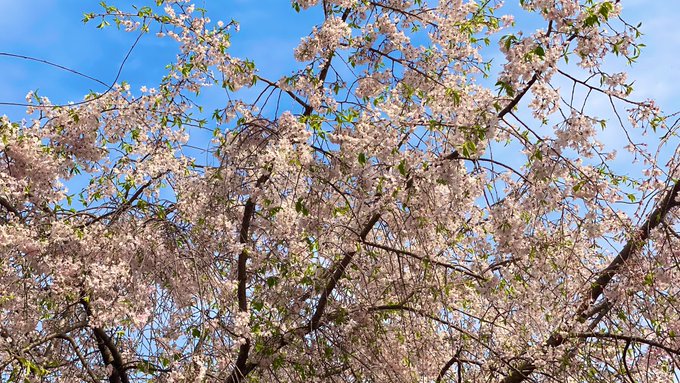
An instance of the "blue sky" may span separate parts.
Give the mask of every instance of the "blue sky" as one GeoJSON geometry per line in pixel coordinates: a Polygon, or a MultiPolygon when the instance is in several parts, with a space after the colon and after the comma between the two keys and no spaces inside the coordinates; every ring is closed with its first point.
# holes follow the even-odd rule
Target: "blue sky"
{"type": "MultiPolygon", "coordinates": [[[[137,35],[120,31],[113,27],[98,30],[96,20],[87,24],[82,23],[83,12],[99,11],[96,1],[89,2],[74,0],[0,0],[0,23],[6,33],[0,34],[0,52],[24,55],[46,60],[71,68],[109,83],[115,78],[120,64],[137,35]]],[[[277,79],[291,70],[296,65],[292,53],[300,38],[308,33],[312,26],[322,18],[319,12],[294,13],[288,1],[262,0],[235,0],[231,1],[196,1],[197,5],[208,9],[212,21],[237,19],[241,26],[241,32],[235,34],[230,52],[233,56],[250,58],[259,64],[261,73],[277,79]]],[[[102,85],[46,65],[14,58],[0,57],[0,71],[5,75],[0,77],[0,102],[23,102],[27,91],[36,89],[56,103],[79,100],[91,90],[105,90],[102,85]]],[[[168,39],[159,39],[152,34],[144,36],[123,68],[120,80],[128,81],[136,88],[142,85],[155,86],[166,72],[165,65],[173,61],[175,45],[168,39]]],[[[0,113],[14,118],[23,116],[23,108],[0,106],[0,113]]],[[[136,3],[146,5],[154,2],[142,0],[136,3]]]]}
{"type": "MultiPolygon", "coordinates": [[[[96,22],[85,25],[81,22],[83,12],[98,11],[97,1],[67,0],[0,0],[0,52],[24,55],[46,60],[74,69],[109,83],[114,79],[122,60],[137,36],[111,28],[103,30],[96,29],[96,22]]],[[[313,26],[323,20],[319,10],[307,11],[298,14],[293,11],[288,0],[198,0],[197,5],[207,8],[213,21],[236,19],[240,24],[240,32],[232,36],[231,55],[253,59],[263,76],[277,80],[298,66],[293,57],[292,51],[302,37],[307,35],[313,26]]],[[[666,113],[680,111],[680,35],[677,31],[680,20],[680,8],[675,0],[622,0],[624,7],[624,17],[631,25],[641,22],[644,35],[641,40],[646,46],[638,62],[633,67],[625,67],[610,60],[606,63],[629,73],[629,80],[635,80],[634,97],[638,99],[655,98],[666,113]]],[[[23,102],[27,91],[39,89],[40,95],[47,96],[55,103],[78,101],[91,90],[102,91],[107,89],[101,85],[47,65],[0,56],[0,102],[23,102]]],[[[169,39],[159,39],[150,34],[143,38],[124,67],[120,79],[130,82],[136,90],[143,85],[154,87],[166,72],[164,67],[174,59],[174,46],[169,39]]],[[[605,130],[601,137],[608,146],[618,148],[620,156],[610,165],[621,174],[639,175],[643,165],[631,163],[631,157],[619,148],[626,144],[619,128],[605,130]]],[[[524,160],[511,145],[504,150],[497,144],[493,155],[502,155],[509,165],[521,166],[524,160]]],[[[25,117],[24,108],[0,105],[0,115],[5,114],[15,121],[25,117]]],[[[519,28],[528,24],[525,30],[530,32],[544,26],[520,17],[515,19],[519,28]]],[[[66,183],[72,192],[78,192],[85,183],[85,179],[73,179],[66,183]]],[[[211,102],[224,104],[223,95],[216,90],[204,92],[204,97],[222,97],[211,102]]],[[[618,207],[633,216],[636,205],[618,205],[618,207]]],[[[613,252],[618,252],[619,244],[601,244],[613,252]]],[[[204,132],[193,137],[192,142],[208,139],[204,132]]],[[[606,104],[603,113],[611,115],[606,104]]],[[[141,1],[137,4],[150,4],[150,0],[141,1]]],[[[666,159],[672,154],[667,150],[666,159]]]]}
{"type": "MultiPolygon", "coordinates": [[[[0,36],[0,52],[19,54],[46,60],[74,69],[109,83],[114,79],[122,61],[137,35],[118,30],[113,27],[102,30],[96,29],[97,21],[85,25],[81,20],[84,12],[97,12],[100,8],[97,1],[67,0],[0,0],[0,22],[3,32],[0,36]]],[[[212,21],[236,19],[240,24],[240,31],[232,36],[231,55],[254,60],[262,75],[271,79],[277,79],[289,73],[300,64],[295,62],[292,51],[302,37],[308,34],[312,27],[323,19],[319,8],[298,13],[294,12],[288,0],[197,0],[196,5],[207,9],[212,21]]],[[[672,0],[624,0],[624,18],[632,24],[642,23],[643,41],[647,46],[638,62],[632,67],[623,67],[619,62],[611,62],[617,69],[629,71],[629,80],[635,80],[636,99],[655,98],[666,112],[680,110],[680,34],[675,31],[680,15],[680,8],[672,0]]],[[[27,91],[38,89],[40,95],[47,96],[55,103],[78,101],[91,90],[103,91],[105,86],[47,65],[0,56],[0,102],[23,102],[27,91]]],[[[144,36],[123,68],[120,79],[130,82],[135,90],[144,85],[154,87],[165,73],[165,65],[171,62],[175,53],[173,43],[168,39],[159,39],[152,33],[144,36]]],[[[203,97],[211,103],[205,110],[224,105],[223,94],[214,89],[205,91],[203,97]]],[[[6,114],[15,120],[25,117],[24,108],[0,105],[0,114],[6,114]]],[[[536,18],[516,17],[517,26],[529,32],[544,25],[535,23],[536,18]]],[[[605,131],[605,142],[609,141],[613,144],[622,138],[618,130],[605,131]]],[[[508,13],[516,8],[517,0],[508,0],[508,13]]],[[[133,1],[142,5],[153,4],[151,0],[133,1]]],[[[111,4],[123,4],[129,1],[112,1],[111,4]]]]}
{"type": "MultiPolygon", "coordinates": [[[[69,67],[98,78],[107,83],[114,79],[119,65],[135,36],[115,29],[98,30],[95,23],[84,25],[81,21],[83,12],[98,11],[97,1],[65,0],[0,0],[0,22],[3,32],[0,36],[0,51],[30,56],[47,60],[69,67]]],[[[287,0],[198,0],[197,5],[207,8],[214,21],[236,19],[241,25],[241,31],[233,37],[232,55],[253,59],[264,75],[276,78],[288,73],[295,65],[291,52],[300,40],[321,17],[318,11],[293,12],[287,0]]],[[[676,109],[680,94],[677,85],[680,81],[680,34],[676,32],[680,9],[673,0],[623,0],[625,17],[632,23],[643,22],[644,41],[647,46],[639,62],[630,69],[630,78],[636,80],[638,97],[655,97],[667,111],[676,109]]],[[[101,90],[102,86],[49,66],[0,56],[0,102],[21,102],[28,91],[36,89],[56,102],[76,101],[90,90],[101,90]]],[[[171,61],[174,53],[169,42],[150,35],[144,37],[124,67],[121,78],[136,86],[156,84],[164,72],[164,65],[171,61]]],[[[23,115],[23,108],[0,106],[0,113],[16,118],[23,115]]],[[[526,21],[518,17],[517,22],[520,27],[526,21]]]]}

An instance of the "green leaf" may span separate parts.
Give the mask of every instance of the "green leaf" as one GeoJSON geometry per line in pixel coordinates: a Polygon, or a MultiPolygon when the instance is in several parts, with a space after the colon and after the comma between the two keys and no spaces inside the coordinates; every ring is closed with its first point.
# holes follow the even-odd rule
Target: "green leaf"
{"type": "Polygon", "coordinates": [[[82,22],[85,23],[89,22],[91,20],[95,17],[95,14],[93,13],[84,13],[83,16],[82,22]]]}
{"type": "Polygon", "coordinates": [[[144,361],[137,364],[137,369],[141,372],[145,374],[151,374],[155,372],[156,370],[152,364],[147,361],[144,361]]]}
{"type": "Polygon", "coordinates": [[[193,337],[198,338],[201,336],[201,332],[198,328],[194,327],[191,329],[191,333],[193,337]]]}
{"type": "Polygon", "coordinates": [[[464,157],[468,157],[468,158],[476,154],[477,150],[476,144],[472,141],[467,141],[462,145],[461,149],[461,153],[462,153],[464,157]]]}
{"type": "Polygon", "coordinates": [[[609,14],[613,9],[613,4],[609,2],[604,2],[600,7],[598,12],[603,16],[604,20],[606,20],[609,18],[609,14]]]}
{"type": "Polygon", "coordinates": [[[140,8],[138,12],[138,16],[142,17],[147,16],[151,16],[152,14],[152,10],[151,8],[147,6],[144,6],[140,8]]]}
{"type": "Polygon", "coordinates": [[[307,208],[305,207],[304,202],[302,198],[300,198],[296,201],[295,208],[297,213],[300,213],[304,215],[304,216],[308,216],[309,214],[309,212],[307,208]]]}
{"type": "Polygon", "coordinates": [[[270,209],[269,210],[269,217],[274,217],[279,211],[283,210],[283,207],[279,207],[274,207],[270,209]]]}
{"type": "Polygon", "coordinates": [[[452,99],[454,106],[459,106],[461,102],[461,93],[456,90],[451,88],[447,88],[445,92],[446,96],[452,99]]]}
{"type": "Polygon", "coordinates": [[[518,39],[515,35],[511,34],[501,37],[500,42],[504,47],[507,51],[511,48],[512,44],[516,43],[518,39]]]}
{"type": "Polygon", "coordinates": [[[495,85],[500,87],[500,92],[504,92],[509,96],[513,98],[515,94],[514,90],[510,84],[506,82],[499,80],[495,85]]]}
{"type": "Polygon", "coordinates": [[[600,23],[598,16],[596,14],[592,14],[590,15],[584,19],[584,25],[587,27],[593,27],[591,26],[599,25],[600,23]]]}
{"type": "Polygon", "coordinates": [[[274,276],[271,276],[267,278],[266,281],[267,286],[271,288],[277,285],[279,280],[278,277],[274,276]]]}
{"type": "Polygon", "coordinates": [[[359,153],[358,157],[358,161],[362,166],[366,165],[367,161],[367,157],[366,157],[365,153],[361,152],[363,153],[359,153]]]}
{"type": "Polygon", "coordinates": [[[580,191],[587,181],[583,180],[581,181],[580,181],[571,187],[573,192],[577,192],[580,191]]]}
{"type": "Polygon", "coordinates": [[[405,160],[402,159],[399,164],[398,167],[398,169],[401,175],[405,177],[407,176],[406,165],[406,164],[405,160]]]}
{"type": "Polygon", "coordinates": [[[349,206],[345,205],[341,207],[335,207],[333,210],[333,216],[336,217],[338,216],[347,214],[350,210],[349,206]]]}
{"type": "Polygon", "coordinates": [[[169,366],[170,364],[170,360],[168,358],[162,357],[158,360],[160,360],[162,366],[165,367],[169,366]]]}
{"type": "Polygon", "coordinates": [[[544,58],[545,56],[545,51],[543,47],[539,45],[540,46],[538,46],[532,50],[532,53],[540,57],[540,58],[544,58]]]}

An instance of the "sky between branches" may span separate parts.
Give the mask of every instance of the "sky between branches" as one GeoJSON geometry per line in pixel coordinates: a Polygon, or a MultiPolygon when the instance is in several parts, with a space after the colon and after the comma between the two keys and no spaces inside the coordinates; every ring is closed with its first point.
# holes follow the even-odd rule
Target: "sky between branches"
{"type": "MultiPolygon", "coordinates": [[[[112,26],[100,30],[95,27],[101,22],[97,18],[85,25],[82,21],[84,12],[100,12],[101,6],[96,1],[62,0],[0,0],[0,24],[5,32],[0,35],[0,52],[29,56],[76,70],[108,84],[113,83],[120,68],[119,81],[128,81],[134,91],[143,86],[154,87],[167,72],[164,66],[173,61],[177,46],[169,39],[158,39],[153,30],[142,37],[120,69],[124,59],[139,33],[127,33],[112,26]]],[[[254,60],[261,76],[275,81],[303,65],[294,60],[293,51],[301,39],[324,19],[320,6],[296,14],[288,0],[196,0],[195,5],[206,9],[213,22],[237,20],[241,30],[232,34],[231,56],[254,60]]],[[[623,18],[634,26],[641,22],[644,35],[640,41],[646,45],[639,60],[632,67],[624,65],[625,59],[608,57],[604,62],[615,72],[628,71],[628,81],[635,81],[633,97],[638,100],[654,98],[665,113],[672,113],[680,110],[680,43],[676,26],[680,21],[680,7],[672,0],[623,0],[623,18]]],[[[90,91],[103,92],[107,87],[101,84],[48,65],[0,55],[0,102],[22,103],[28,91],[35,90],[56,104],[79,101],[90,91]]],[[[639,173],[638,165],[631,165],[632,156],[620,148],[627,144],[619,129],[613,128],[600,133],[602,143],[618,150],[619,156],[608,165],[622,173],[639,173]]],[[[518,10],[518,0],[508,0],[499,14],[514,14],[516,26],[491,37],[496,42],[502,35],[519,30],[529,33],[546,25],[539,18],[518,10]]],[[[213,109],[224,107],[226,100],[219,86],[203,90],[199,103],[205,107],[207,118],[213,109]]],[[[494,87],[495,75],[504,61],[495,42],[482,52],[487,60],[496,56],[488,86],[494,87]]],[[[517,148],[496,145],[494,152],[511,165],[521,166],[521,157],[515,156],[517,148]]],[[[0,115],[5,114],[15,121],[26,117],[24,107],[0,105],[0,115]]],[[[193,131],[190,145],[203,148],[212,135],[207,131],[193,131]]],[[[248,99],[249,93],[255,96],[260,90],[246,88],[238,93],[248,99]]],[[[298,114],[297,105],[283,103],[279,112],[291,108],[298,114]]],[[[591,112],[599,114],[598,105],[608,107],[596,101],[591,103],[591,112]]],[[[139,0],[130,4],[151,5],[152,0],[139,0]]],[[[186,154],[199,158],[205,156],[200,151],[186,154]]],[[[518,114],[530,113],[521,104],[518,114]]],[[[111,4],[127,7],[125,3],[111,0],[111,4]]],[[[614,123],[614,115],[600,115],[614,123]]],[[[66,184],[72,189],[78,181],[72,180],[66,184]]],[[[645,142],[645,137],[634,137],[639,142],[645,142]]],[[[571,87],[570,82],[557,85],[571,87]]],[[[661,157],[668,159],[671,152],[661,157]]]]}
{"type": "MultiPolygon", "coordinates": [[[[81,21],[84,12],[98,11],[100,7],[93,1],[85,2],[77,0],[1,0],[0,5],[0,23],[4,32],[0,36],[0,51],[43,59],[77,70],[107,83],[112,82],[125,55],[137,35],[119,31],[112,27],[104,30],[96,30],[97,21],[85,25],[81,21]]],[[[298,43],[322,17],[318,8],[295,14],[288,0],[198,0],[197,5],[207,9],[213,21],[236,19],[240,24],[240,31],[232,37],[231,55],[253,59],[263,75],[277,78],[290,72],[296,65],[292,51],[298,43]]],[[[623,17],[633,24],[642,21],[643,41],[647,46],[638,62],[632,67],[622,69],[629,71],[629,79],[636,80],[635,93],[639,98],[655,98],[666,112],[677,110],[680,103],[680,65],[676,55],[680,50],[680,34],[676,32],[680,17],[680,9],[674,1],[623,0],[623,17]]],[[[52,67],[14,58],[0,57],[0,102],[22,102],[27,91],[37,89],[54,102],[79,101],[89,90],[104,91],[104,86],[52,67]]],[[[174,54],[171,44],[167,39],[161,40],[150,34],[142,39],[123,68],[120,79],[130,82],[135,89],[143,85],[154,86],[165,73],[165,65],[171,61],[174,54]]],[[[519,28],[530,31],[542,26],[529,19],[517,17],[516,22],[519,28]]],[[[25,112],[19,107],[3,107],[0,112],[14,118],[21,118],[25,112]]],[[[515,1],[507,1],[507,12],[514,13],[515,1]]]]}

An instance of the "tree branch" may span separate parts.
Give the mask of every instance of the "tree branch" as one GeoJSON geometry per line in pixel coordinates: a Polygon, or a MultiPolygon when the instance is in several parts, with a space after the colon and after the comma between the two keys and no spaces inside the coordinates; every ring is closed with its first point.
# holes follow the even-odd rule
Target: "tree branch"
{"type": "MultiPolygon", "coordinates": [[[[637,231],[636,235],[628,241],[624,247],[611,262],[607,267],[599,272],[596,280],[591,285],[588,295],[588,299],[583,301],[577,310],[575,315],[577,320],[582,323],[599,311],[600,317],[614,306],[606,303],[601,310],[589,310],[602,294],[604,290],[625,263],[649,238],[651,231],[660,225],[670,210],[680,204],[677,200],[680,195],[680,179],[665,195],[643,225],[637,231]]],[[[536,367],[530,360],[522,364],[519,368],[513,371],[503,379],[501,383],[520,383],[527,379],[534,371],[536,367]]],[[[549,346],[556,347],[564,343],[565,338],[555,332],[545,343],[549,346]]]]}
{"type": "MultiPolygon", "coordinates": [[[[113,341],[103,329],[98,327],[92,327],[97,345],[105,365],[111,365],[113,369],[109,377],[109,383],[130,383],[122,358],[122,356],[113,341]]],[[[83,306],[88,317],[92,317],[92,311],[89,303],[83,298],[80,301],[83,306]]]]}
{"type": "Polygon", "coordinates": [[[70,336],[65,334],[60,334],[55,337],[62,339],[66,341],[70,344],[87,373],[93,383],[99,382],[99,379],[95,376],[93,372],[90,368],[85,358],[78,348],[78,346],[74,339],[70,336]]]}
{"type": "Polygon", "coordinates": [[[17,217],[21,218],[21,214],[20,213],[15,207],[11,205],[9,201],[3,197],[0,197],[0,206],[4,207],[5,209],[13,214],[17,217]]]}
{"type": "Polygon", "coordinates": [[[636,236],[628,241],[624,247],[609,265],[605,269],[598,273],[599,275],[595,282],[591,285],[590,294],[590,299],[583,302],[577,311],[577,319],[582,322],[588,319],[584,314],[593,303],[598,299],[612,279],[617,273],[623,264],[647,241],[652,230],[659,226],[671,208],[680,205],[676,198],[680,192],[680,181],[677,181],[671,190],[668,191],[657,207],[649,216],[646,222],[639,228],[636,236]]]}
{"type": "Polygon", "coordinates": [[[675,349],[655,341],[643,338],[638,336],[627,335],[608,333],[588,332],[586,333],[574,333],[566,335],[565,338],[576,338],[585,339],[592,338],[612,340],[620,340],[628,342],[639,343],[643,344],[663,350],[670,354],[676,355],[680,356],[680,349],[675,349]]]}
{"type": "MultiPolygon", "coordinates": [[[[338,263],[334,264],[331,269],[332,271],[331,276],[320,295],[315,311],[308,326],[311,331],[318,329],[327,304],[328,298],[335,288],[338,282],[342,277],[347,267],[351,262],[357,251],[352,251],[346,253],[342,260],[338,263]]],[[[360,241],[364,242],[369,233],[380,218],[380,214],[374,214],[369,220],[369,221],[364,227],[360,234],[360,241]]]]}
{"type": "Polygon", "coordinates": [[[459,382],[461,381],[460,376],[461,375],[459,358],[460,354],[460,349],[459,349],[454,356],[450,358],[448,362],[444,365],[440,371],[436,380],[435,383],[440,383],[449,370],[453,365],[453,364],[457,362],[459,363],[458,372],[459,378],[459,382]]]}
{"type": "MultiPolygon", "coordinates": [[[[237,294],[239,312],[248,313],[247,290],[247,270],[248,250],[245,246],[249,238],[249,231],[255,211],[255,203],[252,198],[248,198],[244,208],[243,217],[239,234],[239,241],[244,247],[239,255],[237,263],[237,281],[238,279],[237,294]]],[[[248,366],[247,361],[250,348],[250,339],[246,338],[244,343],[240,345],[238,354],[234,369],[227,381],[230,382],[241,382],[242,380],[254,366],[248,366]]],[[[258,178],[255,187],[257,189],[269,179],[271,173],[265,173],[258,178]]]]}

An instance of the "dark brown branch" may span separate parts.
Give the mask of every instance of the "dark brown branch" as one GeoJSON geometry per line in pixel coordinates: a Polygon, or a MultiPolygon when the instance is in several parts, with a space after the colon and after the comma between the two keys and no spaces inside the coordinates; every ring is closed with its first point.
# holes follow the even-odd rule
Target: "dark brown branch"
{"type": "Polygon", "coordinates": [[[368,246],[377,248],[398,254],[401,254],[421,261],[426,262],[452,270],[459,272],[480,281],[487,281],[484,277],[474,273],[468,269],[462,266],[456,265],[451,264],[431,259],[425,256],[420,255],[409,251],[397,249],[392,247],[369,241],[361,242],[368,246]]]}
{"type": "Polygon", "coordinates": [[[635,381],[632,376],[631,372],[628,366],[627,357],[628,350],[631,344],[631,340],[627,340],[626,343],[622,353],[622,363],[626,372],[626,374],[631,383],[635,383],[635,381]]]}
{"type": "MultiPolygon", "coordinates": [[[[514,97],[508,105],[499,112],[497,116],[499,120],[503,118],[506,114],[510,113],[513,109],[521,100],[528,91],[539,78],[539,73],[535,73],[527,83],[523,90],[514,97]]],[[[548,28],[546,34],[548,37],[552,32],[553,21],[548,22],[548,28]]],[[[577,36],[573,35],[566,40],[570,41],[577,36]]]]}
{"type": "Polygon", "coordinates": [[[671,190],[668,191],[657,207],[649,216],[647,220],[638,230],[635,236],[627,242],[624,247],[609,265],[605,269],[598,273],[598,277],[590,289],[590,299],[583,302],[577,311],[577,317],[579,321],[584,321],[588,319],[584,314],[590,307],[601,295],[606,287],[617,273],[621,267],[649,238],[651,231],[659,226],[671,208],[680,205],[676,198],[680,192],[680,181],[677,181],[671,190]]]}
{"type": "Polygon", "coordinates": [[[676,355],[680,356],[680,349],[675,349],[655,341],[637,336],[608,333],[588,332],[590,333],[578,333],[566,335],[566,338],[577,338],[584,339],[593,338],[611,340],[619,340],[623,341],[643,344],[660,349],[670,354],[676,355]]]}
{"type": "Polygon", "coordinates": [[[454,356],[450,358],[448,362],[442,367],[435,382],[440,383],[449,370],[453,365],[454,363],[458,362],[459,364],[458,368],[459,382],[461,381],[460,361],[459,359],[460,353],[460,349],[459,349],[454,356]]]}
{"type": "MultiPolygon", "coordinates": [[[[319,76],[319,83],[322,88],[326,79],[331,66],[332,59],[336,52],[331,52],[328,56],[323,66],[320,71],[319,76]]],[[[347,20],[351,11],[351,8],[346,8],[342,14],[341,18],[343,22],[347,20]]],[[[303,115],[306,116],[310,116],[314,109],[309,105],[305,103],[307,105],[304,110],[303,115]]]]}
{"type": "Polygon", "coordinates": [[[368,308],[368,311],[401,311],[410,312],[416,314],[452,328],[459,332],[468,336],[477,341],[480,340],[476,337],[475,337],[470,333],[466,331],[462,328],[447,320],[442,319],[434,315],[428,313],[421,310],[410,307],[403,304],[389,304],[385,305],[376,306],[368,308]]]}
{"type": "MultiPolygon", "coordinates": [[[[677,181],[674,185],[665,195],[643,225],[637,231],[636,235],[628,241],[624,247],[606,268],[599,272],[596,280],[592,284],[588,294],[588,298],[584,300],[577,310],[575,315],[578,322],[584,322],[597,313],[601,317],[614,306],[606,303],[601,309],[591,309],[613,278],[636,251],[640,249],[649,238],[651,231],[660,225],[668,213],[672,208],[680,205],[677,199],[680,195],[680,181],[677,181]]],[[[535,370],[535,365],[529,361],[523,363],[518,369],[513,371],[503,379],[501,383],[520,383],[527,379],[535,370]]],[[[564,336],[553,334],[545,344],[554,347],[561,345],[565,340],[564,336]]]]}
{"type": "MultiPolygon", "coordinates": [[[[227,383],[239,383],[258,365],[248,362],[248,357],[250,349],[250,340],[246,339],[245,343],[240,346],[239,351],[234,369],[227,379],[227,383]]],[[[237,287],[237,297],[240,312],[248,312],[246,291],[247,279],[247,249],[244,248],[240,255],[238,260],[237,271],[238,286],[237,287]]],[[[255,211],[255,203],[249,198],[245,206],[243,219],[239,236],[239,241],[243,244],[247,243],[249,227],[255,211]]],[[[331,53],[320,72],[319,78],[321,85],[325,82],[334,54],[331,53]]],[[[295,100],[304,106],[303,116],[310,116],[313,111],[312,107],[297,97],[291,94],[295,100]]],[[[265,174],[257,180],[256,188],[260,186],[269,179],[270,174],[265,174]]],[[[343,22],[349,15],[350,9],[346,9],[342,16],[343,22]]]]}
{"type": "Polygon", "coordinates": [[[511,373],[502,380],[502,383],[520,383],[529,378],[530,375],[532,374],[536,367],[533,363],[529,362],[523,362],[519,367],[514,369],[511,373]]]}
{"type": "Polygon", "coordinates": [[[77,344],[74,339],[70,336],[64,333],[63,333],[56,336],[56,338],[62,339],[66,341],[70,344],[74,351],[93,383],[99,382],[99,379],[95,376],[93,372],[90,368],[85,358],[79,349],[77,344]]]}
{"type": "Polygon", "coordinates": [[[236,368],[225,381],[227,383],[238,383],[242,382],[249,373],[257,367],[257,364],[245,362],[243,368],[237,371],[236,368]]]}
{"type": "MultiPolygon", "coordinates": [[[[507,361],[506,361],[501,354],[489,346],[478,337],[456,324],[423,311],[399,303],[397,304],[391,304],[376,306],[368,308],[368,312],[377,311],[401,311],[410,312],[423,317],[434,321],[453,329],[478,343],[482,347],[488,350],[492,354],[498,357],[500,361],[508,366],[508,368],[514,371],[520,371],[507,361]]],[[[470,360],[465,360],[458,358],[459,363],[464,363],[482,365],[479,362],[470,360]]],[[[484,321],[491,324],[493,322],[484,321]]],[[[480,318],[474,318],[480,320],[480,318]]]]}
{"type": "Polygon", "coordinates": [[[149,187],[156,181],[166,175],[168,171],[165,171],[153,177],[147,182],[143,185],[138,188],[133,195],[129,198],[126,197],[124,202],[116,209],[97,217],[86,223],[77,227],[82,228],[86,227],[103,220],[109,217],[112,217],[109,223],[113,223],[126,209],[130,208],[135,201],[142,196],[143,192],[149,187]]]}
{"type": "Polygon", "coordinates": [[[11,205],[9,201],[3,197],[0,197],[0,206],[4,207],[5,209],[13,214],[17,217],[21,217],[20,213],[15,207],[11,205]]]}
{"type": "MultiPolygon", "coordinates": [[[[307,103],[290,90],[284,90],[282,91],[289,95],[292,99],[300,105],[306,110],[311,108],[307,103]]],[[[256,75],[257,79],[267,84],[268,85],[280,90],[281,90],[281,88],[278,84],[258,75],[256,75]]]]}
{"type": "MultiPolygon", "coordinates": [[[[92,328],[97,345],[105,365],[111,365],[113,368],[109,377],[109,383],[130,383],[122,358],[122,356],[113,341],[103,329],[98,327],[92,327],[92,328]]],[[[89,303],[84,298],[80,301],[83,306],[88,317],[92,317],[92,311],[89,303]]]]}
{"type": "MultiPolygon", "coordinates": [[[[320,295],[315,311],[309,323],[309,327],[311,331],[318,329],[327,304],[328,298],[334,290],[338,282],[342,277],[347,267],[351,262],[357,251],[350,251],[352,252],[347,252],[340,262],[333,265],[331,269],[332,271],[331,276],[320,295]]],[[[380,214],[374,214],[369,221],[364,227],[359,236],[361,242],[364,242],[369,233],[380,218],[380,214]]]]}
{"type": "Polygon", "coordinates": [[[513,98],[509,104],[498,113],[498,118],[501,119],[507,114],[512,111],[512,110],[521,100],[531,87],[538,79],[538,74],[534,74],[530,80],[527,83],[524,89],[513,98]]]}
{"type": "MultiPolygon", "coordinates": [[[[248,312],[247,291],[247,270],[248,250],[245,246],[248,242],[251,223],[253,217],[255,213],[255,202],[249,197],[244,208],[243,217],[239,234],[239,241],[244,247],[239,255],[237,263],[237,281],[238,279],[237,294],[239,312],[248,312]]],[[[229,382],[241,382],[244,377],[254,368],[254,365],[249,365],[247,361],[250,349],[250,339],[245,339],[245,342],[239,347],[239,351],[234,368],[230,376],[227,380],[229,382]]],[[[271,173],[266,173],[258,178],[255,187],[257,189],[269,179],[271,173]]]]}

